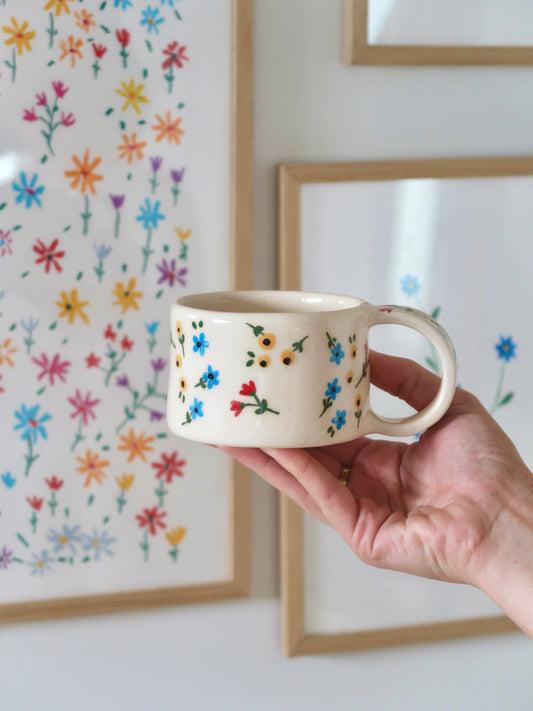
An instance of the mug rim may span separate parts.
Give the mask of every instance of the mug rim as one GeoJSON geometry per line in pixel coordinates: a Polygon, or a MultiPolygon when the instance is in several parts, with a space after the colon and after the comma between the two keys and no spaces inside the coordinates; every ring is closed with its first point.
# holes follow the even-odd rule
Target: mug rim
{"type": "Polygon", "coordinates": [[[357,308],[367,301],[350,295],[294,290],[277,290],[231,290],[207,292],[186,295],[179,298],[173,305],[184,307],[194,312],[202,313],[206,312],[230,317],[241,316],[250,316],[258,313],[279,316],[323,314],[332,313],[341,313],[351,309],[357,308]]]}

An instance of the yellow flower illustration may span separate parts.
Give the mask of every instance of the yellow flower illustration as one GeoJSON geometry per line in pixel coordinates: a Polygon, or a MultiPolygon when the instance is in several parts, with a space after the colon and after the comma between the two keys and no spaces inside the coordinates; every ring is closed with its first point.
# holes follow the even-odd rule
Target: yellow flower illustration
{"type": "Polygon", "coordinates": [[[187,383],[186,379],[182,377],[179,382],[179,384],[180,390],[184,392],[187,388],[187,383]]]}
{"type": "Polygon", "coordinates": [[[93,18],[93,14],[88,12],[88,11],[84,9],[80,11],[82,12],[75,11],[74,14],[76,18],[76,25],[84,31],[88,33],[92,26],[96,27],[97,25],[93,18]]]}
{"type": "Polygon", "coordinates": [[[26,20],[20,26],[15,17],[11,16],[12,27],[6,26],[2,26],[2,30],[11,36],[4,41],[7,46],[15,45],[16,52],[20,55],[22,55],[24,50],[31,51],[32,49],[30,41],[35,38],[36,34],[34,30],[28,30],[29,24],[26,20]]]}
{"type": "Polygon", "coordinates": [[[167,138],[168,142],[179,145],[181,141],[181,136],[186,132],[180,128],[181,118],[177,118],[172,120],[170,111],[167,111],[165,120],[158,114],[156,114],[156,119],[159,123],[150,127],[155,131],[159,133],[156,138],[156,142],[160,142],[165,138],[167,138]]]}
{"type": "Polygon", "coordinates": [[[80,466],[76,468],[79,473],[86,476],[84,487],[88,487],[93,479],[100,485],[103,483],[102,479],[107,478],[107,474],[104,470],[105,467],[109,466],[110,462],[106,460],[101,460],[98,453],[87,448],[84,458],[77,456],[76,459],[80,462],[80,466]]]}
{"type": "Polygon", "coordinates": [[[180,526],[165,533],[165,537],[171,546],[177,546],[183,539],[186,533],[187,529],[184,527],[180,526]]]}
{"type": "Polygon", "coordinates": [[[134,79],[132,79],[127,83],[123,81],[121,83],[122,90],[116,88],[116,93],[126,98],[126,101],[121,109],[124,111],[131,105],[134,110],[137,114],[141,113],[139,106],[140,103],[148,103],[149,99],[141,93],[145,85],[141,84],[136,85],[134,79]]]}
{"type": "Polygon", "coordinates": [[[270,333],[265,333],[258,338],[258,343],[259,347],[265,350],[270,350],[274,346],[276,342],[276,338],[274,334],[270,333]]]}
{"type": "Polygon", "coordinates": [[[136,310],[140,309],[137,299],[143,298],[144,294],[139,291],[135,291],[136,285],[136,279],[132,277],[129,281],[127,286],[122,282],[116,282],[114,291],[111,293],[116,296],[117,300],[113,302],[113,305],[120,305],[122,308],[122,314],[126,313],[130,307],[136,310]]]}
{"type": "Polygon", "coordinates": [[[130,475],[124,473],[120,478],[116,477],[115,479],[120,488],[124,491],[128,491],[131,487],[133,483],[135,478],[133,474],[128,474],[130,475]]]}
{"type": "Polygon", "coordinates": [[[55,17],[59,16],[64,10],[66,14],[70,14],[70,9],[67,3],[70,2],[74,2],[74,0],[49,0],[44,7],[46,11],[55,9],[55,17]]]}
{"type": "Polygon", "coordinates": [[[14,362],[10,356],[18,350],[16,347],[11,347],[11,339],[7,339],[2,343],[0,343],[0,366],[6,363],[11,367],[14,367],[14,362]]]}
{"type": "Polygon", "coordinates": [[[147,142],[145,141],[138,141],[136,135],[135,131],[130,138],[125,134],[122,136],[124,143],[116,147],[119,152],[119,159],[127,158],[127,162],[131,164],[134,157],[141,159],[145,156],[141,149],[146,148],[147,142]]]}
{"type": "Polygon", "coordinates": [[[97,157],[91,161],[89,157],[89,148],[85,152],[83,159],[79,159],[76,155],[72,155],[72,160],[76,167],[72,170],[64,171],[65,176],[72,179],[70,187],[74,189],[80,189],[81,194],[85,194],[88,188],[94,196],[96,193],[94,182],[103,180],[103,174],[96,174],[92,171],[101,163],[101,157],[97,157]]]}
{"type": "Polygon", "coordinates": [[[139,436],[136,436],[133,428],[130,428],[128,435],[121,435],[120,440],[124,443],[118,446],[119,450],[128,452],[128,462],[133,461],[136,457],[140,457],[143,462],[146,462],[146,457],[144,453],[154,451],[153,447],[148,445],[155,440],[155,436],[150,436],[146,437],[143,431],[139,436]]]}
{"type": "Polygon", "coordinates": [[[62,60],[69,56],[71,60],[71,67],[75,67],[77,59],[83,57],[80,47],[84,44],[81,38],[74,39],[73,35],[69,35],[68,40],[62,40],[58,43],[62,53],[60,56],[60,60],[62,60]]]}
{"type": "Polygon", "coordinates": [[[84,301],[80,302],[78,299],[78,293],[77,289],[72,289],[70,295],[65,291],[60,292],[61,301],[57,301],[56,304],[61,310],[58,317],[62,318],[66,316],[69,324],[73,323],[76,316],[79,316],[85,324],[89,324],[89,319],[83,309],[84,307],[89,305],[89,301],[84,301]]]}
{"type": "Polygon", "coordinates": [[[269,366],[271,361],[269,356],[265,354],[258,357],[257,363],[261,368],[265,368],[269,366]]]}
{"type": "Polygon", "coordinates": [[[281,356],[281,360],[284,365],[288,366],[292,364],[295,360],[295,355],[293,351],[289,350],[286,350],[282,352],[281,356]]]}
{"type": "Polygon", "coordinates": [[[191,235],[192,231],[192,229],[185,230],[184,228],[180,226],[181,227],[174,227],[175,232],[179,239],[183,241],[184,241],[191,235]]]}

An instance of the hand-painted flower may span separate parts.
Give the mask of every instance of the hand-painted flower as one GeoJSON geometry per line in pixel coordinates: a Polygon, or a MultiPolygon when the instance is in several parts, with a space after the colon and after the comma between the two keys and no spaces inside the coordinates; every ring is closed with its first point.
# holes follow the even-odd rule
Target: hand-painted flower
{"type": "Polygon", "coordinates": [[[31,575],[38,575],[43,576],[46,570],[52,570],[52,566],[51,564],[56,562],[54,558],[51,558],[47,550],[42,550],[40,556],[34,553],[33,556],[33,560],[28,562],[32,569],[31,575]]]}
{"type": "Polygon", "coordinates": [[[79,532],[80,526],[78,525],[72,527],[66,524],[63,524],[62,529],[58,530],[49,529],[47,540],[54,546],[53,551],[55,553],[69,549],[71,553],[76,554],[77,551],[75,543],[81,543],[82,539],[81,533],[79,532]]]}
{"type": "Polygon", "coordinates": [[[340,343],[338,343],[330,349],[331,355],[330,362],[335,362],[338,366],[345,355],[343,351],[340,343]]]}
{"type": "Polygon", "coordinates": [[[99,59],[103,57],[107,51],[107,47],[101,44],[93,43],[91,44],[96,59],[99,59]]]}
{"type": "Polygon", "coordinates": [[[154,451],[154,448],[150,446],[151,442],[155,441],[155,436],[145,436],[144,431],[139,435],[135,435],[133,428],[130,428],[128,435],[120,435],[120,440],[124,443],[118,446],[119,451],[120,450],[128,452],[128,462],[133,461],[137,456],[144,462],[146,462],[145,452],[154,451]]]}
{"type": "Polygon", "coordinates": [[[93,479],[101,486],[103,483],[102,479],[107,478],[107,473],[103,470],[111,463],[107,460],[102,460],[97,452],[93,452],[91,449],[87,449],[84,457],[76,457],[81,466],[76,467],[76,471],[85,476],[84,487],[88,487],[93,479]]]}
{"type": "Polygon", "coordinates": [[[51,490],[57,491],[61,489],[64,483],[64,481],[60,479],[58,479],[54,474],[54,476],[49,479],[50,478],[45,478],[45,483],[49,486],[51,490]]]}
{"type": "Polygon", "coordinates": [[[62,382],[67,382],[65,377],[68,373],[68,370],[71,364],[69,361],[60,361],[60,354],[55,354],[51,361],[44,351],[39,358],[33,357],[31,359],[41,370],[37,379],[40,380],[48,375],[50,385],[53,386],[55,382],[54,378],[57,377],[62,382]]]}
{"type": "Polygon", "coordinates": [[[116,93],[125,98],[126,100],[121,110],[125,111],[130,105],[139,116],[141,112],[139,104],[144,103],[149,103],[149,99],[142,94],[145,84],[140,84],[136,85],[134,79],[131,79],[128,83],[121,81],[121,88],[116,89],[116,93]]]}
{"type": "Polygon", "coordinates": [[[48,274],[52,265],[58,273],[62,271],[62,267],[59,261],[61,259],[65,256],[65,250],[57,250],[59,243],[59,239],[55,238],[48,247],[38,238],[32,249],[40,257],[34,261],[38,264],[44,263],[45,271],[48,274]]]}
{"type": "Polygon", "coordinates": [[[180,46],[177,41],[172,41],[162,53],[168,58],[163,62],[162,67],[164,70],[169,69],[173,64],[179,68],[183,68],[184,64],[184,61],[189,61],[189,58],[185,54],[187,48],[183,45],[180,46]]]}
{"type": "Polygon", "coordinates": [[[151,466],[157,471],[156,478],[165,478],[166,482],[170,484],[174,476],[179,477],[184,477],[183,465],[187,464],[185,460],[178,460],[178,452],[175,451],[170,454],[162,453],[160,462],[154,462],[151,466]]]}
{"type": "Polygon", "coordinates": [[[98,533],[97,529],[93,527],[93,531],[92,535],[84,534],[82,536],[82,547],[85,552],[94,552],[94,561],[99,561],[102,553],[104,553],[109,556],[114,556],[114,551],[110,548],[117,540],[117,538],[110,538],[106,529],[99,533],[98,533]]]}
{"type": "Polygon", "coordinates": [[[6,26],[2,26],[2,30],[7,34],[12,36],[5,40],[5,46],[15,45],[15,48],[18,55],[22,55],[24,50],[31,51],[32,49],[30,41],[34,39],[36,35],[35,30],[28,30],[29,24],[26,20],[20,26],[18,22],[12,15],[11,17],[12,27],[6,26]]]}
{"type": "Polygon", "coordinates": [[[498,354],[498,358],[509,362],[512,358],[516,357],[516,344],[513,342],[512,337],[505,338],[502,336],[500,336],[500,342],[495,345],[495,348],[498,354]]]}
{"type": "Polygon", "coordinates": [[[337,394],[341,392],[342,387],[338,385],[338,378],[336,378],[330,383],[328,383],[327,389],[324,396],[329,397],[333,400],[336,400],[337,394]]]}
{"type": "Polygon", "coordinates": [[[209,390],[215,386],[219,385],[219,370],[213,370],[212,365],[208,365],[208,370],[204,373],[202,377],[207,386],[209,390]]]}
{"type": "Polygon", "coordinates": [[[71,419],[81,417],[84,426],[88,426],[90,418],[96,419],[96,416],[94,412],[94,408],[100,401],[100,399],[91,400],[91,394],[89,390],[83,398],[80,390],[76,388],[75,397],[67,398],[68,402],[73,406],[74,410],[70,415],[71,419]]]}
{"type": "Polygon", "coordinates": [[[145,199],[145,204],[140,206],[140,213],[136,218],[136,220],[142,222],[143,228],[147,230],[151,228],[158,229],[158,221],[166,219],[165,215],[164,215],[159,212],[160,205],[160,201],[155,201],[153,206],[148,198],[145,199]]]}
{"type": "Polygon", "coordinates": [[[209,342],[205,339],[205,335],[202,331],[199,336],[193,336],[193,352],[199,352],[202,357],[205,353],[205,350],[210,346],[209,342]]]}
{"type": "Polygon", "coordinates": [[[73,35],[69,35],[67,40],[63,39],[59,41],[59,46],[62,53],[59,58],[61,60],[70,57],[71,67],[74,68],[78,59],[82,59],[83,55],[80,48],[83,46],[83,40],[80,38],[75,39],[73,35]]]}
{"type": "Polygon", "coordinates": [[[69,87],[64,86],[63,82],[61,81],[53,81],[52,84],[55,93],[58,98],[62,98],[65,96],[69,89],[69,87]]]}
{"type": "Polygon", "coordinates": [[[256,393],[256,386],[254,381],[249,381],[249,383],[247,384],[242,384],[241,389],[239,392],[239,394],[244,396],[248,396],[252,395],[256,393]]]}
{"type": "Polygon", "coordinates": [[[24,109],[23,120],[26,121],[31,122],[38,121],[39,119],[36,113],[34,108],[30,109],[32,110],[24,109]]]}
{"type": "Polygon", "coordinates": [[[26,404],[22,404],[19,411],[15,411],[15,416],[19,422],[14,428],[16,430],[22,429],[21,439],[28,439],[36,444],[39,434],[43,439],[47,439],[47,433],[44,427],[44,423],[52,418],[52,415],[45,413],[39,417],[40,403],[27,408],[26,404]]]}
{"type": "Polygon", "coordinates": [[[421,287],[417,276],[411,276],[410,274],[406,274],[401,280],[401,286],[403,293],[410,297],[410,296],[415,295],[420,291],[421,287]]]}
{"type": "Polygon", "coordinates": [[[152,8],[149,4],[145,10],[141,13],[143,18],[141,21],[141,26],[146,26],[149,34],[153,31],[157,34],[159,34],[159,25],[164,22],[164,18],[159,16],[159,8],[152,8]]]}
{"type": "Polygon", "coordinates": [[[142,514],[136,515],[136,518],[139,523],[139,527],[142,528],[146,526],[152,535],[156,535],[158,527],[162,529],[166,529],[166,524],[162,519],[167,516],[167,512],[159,511],[157,505],[152,508],[144,508],[142,514]]]}
{"type": "Polygon", "coordinates": [[[123,47],[127,47],[129,45],[130,39],[130,34],[127,29],[117,29],[115,34],[118,41],[123,47]]]}
{"type": "Polygon", "coordinates": [[[200,418],[204,416],[203,409],[203,401],[200,401],[196,398],[194,398],[194,402],[189,408],[193,420],[200,418]]]}
{"type": "Polygon", "coordinates": [[[230,411],[234,412],[234,416],[236,417],[241,414],[242,411],[244,407],[245,406],[243,402],[232,400],[231,402],[230,411]]]}
{"type": "Polygon", "coordinates": [[[93,195],[96,195],[95,182],[103,180],[104,175],[94,173],[94,169],[101,163],[101,157],[97,157],[91,161],[89,155],[89,149],[87,149],[82,160],[75,155],[72,155],[72,160],[75,166],[73,170],[64,171],[65,176],[72,179],[70,186],[73,189],[79,189],[82,194],[86,193],[88,188],[93,195]]]}
{"type": "Polygon", "coordinates": [[[9,565],[11,565],[13,561],[12,559],[13,553],[12,551],[8,550],[5,545],[0,552],[0,569],[7,569],[9,565]]]}
{"type": "Polygon", "coordinates": [[[61,310],[59,314],[59,318],[67,317],[68,323],[72,325],[77,315],[79,316],[85,324],[89,324],[89,319],[83,309],[85,306],[90,305],[88,301],[79,302],[77,289],[72,289],[70,295],[65,291],[60,292],[61,301],[57,301],[56,304],[61,310]]]}
{"type": "Polygon", "coordinates": [[[336,427],[337,430],[340,430],[346,423],[346,410],[337,410],[336,415],[336,417],[332,418],[332,422],[336,427]]]}
{"type": "Polygon", "coordinates": [[[34,497],[26,497],[27,501],[34,510],[39,511],[41,510],[43,502],[44,502],[44,498],[39,498],[36,496],[32,496],[34,497]]]}
{"type": "Polygon", "coordinates": [[[137,291],[135,290],[136,286],[136,278],[131,278],[126,286],[124,282],[116,282],[114,291],[111,293],[118,298],[112,303],[115,305],[119,305],[122,309],[122,314],[126,313],[131,308],[138,311],[140,307],[136,301],[144,296],[143,292],[137,291]]]}
{"type": "Polygon", "coordinates": [[[12,186],[13,190],[18,193],[15,200],[16,204],[24,203],[25,208],[31,208],[34,203],[39,207],[43,207],[40,198],[45,189],[44,185],[36,186],[38,174],[34,173],[29,184],[26,172],[20,172],[19,183],[13,181],[12,186]]]}

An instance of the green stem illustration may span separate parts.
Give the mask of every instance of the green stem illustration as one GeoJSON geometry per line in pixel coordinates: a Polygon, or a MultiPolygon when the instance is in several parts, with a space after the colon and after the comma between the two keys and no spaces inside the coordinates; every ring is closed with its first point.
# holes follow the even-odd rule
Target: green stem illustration
{"type": "Polygon", "coordinates": [[[40,455],[36,454],[35,456],[33,453],[33,448],[31,438],[30,436],[26,438],[28,443],[28,453],[29,454],[25,455],[26,461],[25,476],[28,477],[30,469],[34,462],[38,459],[40,455]]]}
{"type": "Polygon", "coordinates": [[[150,249],[152,233],[152,227],[148,227],[147,240],[145,246],[141,249],[144,256],[142,271],[143,275],[145,273],[150,255],[152,254],[154,250],[150,249]]]}
{"type": "Polygon", "coordinates": [[[88,223],[90,218],[92,214],[89,210],[89,199],[87,193],[84,197],[85,210],[81,215],[83,221],[83,235],[86,235],[88,231],[88,223]]]}

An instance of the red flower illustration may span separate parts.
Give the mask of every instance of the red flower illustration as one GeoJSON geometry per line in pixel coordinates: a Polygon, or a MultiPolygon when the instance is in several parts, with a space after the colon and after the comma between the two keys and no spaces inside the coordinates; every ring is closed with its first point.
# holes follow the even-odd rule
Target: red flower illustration
{"type": "Polygon", "coordinates": [[[43,92],[39,94],[36,94],[37,104],[39,106],[45,106],[47,105],[47,101],[46,94],[43,92]]]}
{"type": "Polygon", "coordinates": [[[49,487],[53,490],[60,490],[64,483],[64,481],[59,479],[54,475],[51,479],[45,478],[45,481],[49,487]]]}
{"type": "Polygon", "coordinates": [[[111,323],[110,325],[109,323],[104,333],[104,337],[113,341],[115,341],[117,334],[117,333],[113,331],[111,323]]]}
{"type": "Polygon", "coordinates": [[[34,107],[30,110],[26,109],[24,111],[23,120],[32,122],[38,120],[38,116],[36,115],[34,107]]]}
{"type": "Polygon", "coordinates": [[[64,126],[68,127],[72,126],[75,122],[75,119],[72,113],[66,114],[62,111],[60,115],[61,117],[61,121],[64,126]]]}
{"type": "Polygon", "coordinates": [[[180,46],[178,42],[174,41],[168,45],[168,47],[162,53],[168,57],[162,64],[162,68],[166,70],[172,65],[175,65],[179,68],[183,68],[183,61],[189,61],[189,57],[185,56],[186,48],[183,44],[180,46]]]}
{"type": "Polygon", "coordinates": [[[159,513],[157,505],[150,509],[147,508],[143,509],[143,514],[136,515],[136,518],[139,522],[139,527],[142,528],[148,526],[150,533],[154,536],[157,532],[157,526],[164,530],[166,527],[166,523],[162,520],[167,514],[166,512],[160,511],[159,513]]]}
{"type": "Polygon", "coordinates": [[[102,358],[98,357],[93,353],[86,357],[86,360],[87,368],[96,367],[98,367],[102,358]]]}
{"type": "Polygon", "coordinates": [[[26,497],[27,500],[30,505],[34,510],[39,511],[41,510],[42,505],[44,501],[44,498],[38,498],[35,496],[31,497],[26,497]]]}
{"type": "Polygon", "coordinates": [[[62,382],[66,382],[64,375],[67,375],[70,362],[66,361],[60,362],[60,354],[55,354],[51,362],[45,353],[42,353],[39,359],[33,356],[32,361],[42,369],[42,372],[39,374],[38,379],[39,380],[48,375],[49,379],[50,385],[54,386],[54,377],[57,376],[62,382]]]}
{"type": "Polygon", "coordinates": [[[255,381],[251,381],[250,380],[248,384],[243,384],[240,391],[239,392],[240,395],[247,396],[253,395],[256,391],[256,386],[254,382],[255,381]]]}
{"type": "Polygon", "coordinates": [[[74,418],[81,416],[84,425],[87,426],[90,417],[96,419],[93,409],[100,401],[99,399],[91,400],[90,397],[90,391],[86,394],[85,398],[83,398],[79,389],[76,389],[75,398],[67,398],[69,403],[74,407],[74,411],[69,417],[74,418]]]}
{"type": "Polygon", "coordinates": [[[244,407],[244,403],[234,400],[232,401],[231,402],[231,411],[233,411],[236,418],[240,413],[241,413],[244,407]]]}
{"type": "Polygon", "coordinates": [[[58,260],[65,256],[65,250],[56,251],[59,244],[59,241],[56,237],[48,247],[39,238],[33,247],[33,251],[39,255],[39,258],[35,260],[36,264],[45,263],[45,272],[49,273],[51,265],[53,265],[58,273],[62,271],[62,267],[58,260]]]}
{"type": "Polygon", "coordinates": [[[92,46],[94,53],[96,58],[102,58],[105,54],[107,51],[107,47],[104,46],[100,44],[93,43],[92,46]]]}
{"type": "Polygon", "coordinates": [[[63,98],[68,91],[68,87],[65,87],[61,81],[55,81],[51,83],[53,87],[57,97],[59,98],[63,98]]]}
{"type": "MultiPolygon", "coordinates": [[[[5,391],[5,390],[1,385],[0,387],[0,393],[6,392],[5,391]]],[[[4,377],[2,376],[4,375],[0,374],[0,380],[4,377]]]]}
{"type": "Polygon", "coordinates": [[[181,467],[186,464],[185,460],[181,460],[177,461],[178,453],[179,452],[175,451],[170,455],[162,454],[161,462],[156,462],[152,463],[152,467],[157,470],[156,478],[165,477],[167,483],[171,483],[173,476],[183,476],[184,474],[181,467]]]}
{"type": "Polygon", "coordinates": [[[130,36],[129,32],[125,29],[121,29],[123,30],[116,30],[116,36],[119,43],[124,47],[128,46],[130,41],[130,36]]]}
{"type": "Polygon", "coordinates": [[[121,341],[120,344],[123,350],[126,350],[131,351],[133,347],[134,343],[134,342],[130,340],[127,336],[124,336],[121,341]]]}

